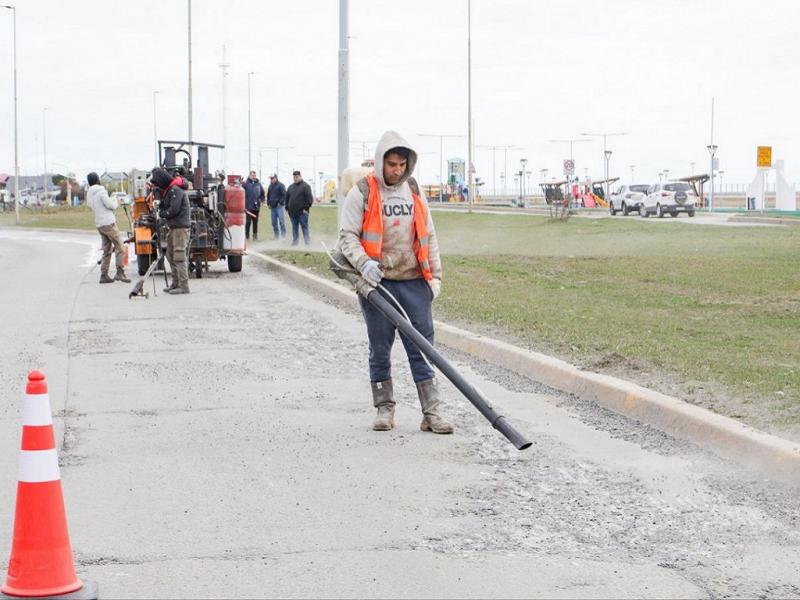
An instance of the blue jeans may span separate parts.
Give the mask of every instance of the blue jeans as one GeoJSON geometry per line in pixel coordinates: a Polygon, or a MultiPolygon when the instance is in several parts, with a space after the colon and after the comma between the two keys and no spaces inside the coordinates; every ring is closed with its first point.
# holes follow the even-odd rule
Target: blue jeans
{"type": "Polygon", "coordinates": [[[271,221],[275,239],[278,239],[279,234],[281,238],[286,238],[286,228],[284,214],[284,207],[279,205],[275,207],[270,207],[271,215],[271,221]]]}
{"type": "MultiPolygon", "coordinates": [[[[366,300],[359,296],[360,306],[366,323],[369,342],[369,366],[370,378],[372,382],[384,381],[391,378],[391,352],[397,329],[381,312],[366,300]]],[[[392,294],[404,309],[415,328],[433,345],[434,339],[434,329],[432,315],[432,306],[433,294],[427,282],[423,278],[403,281],[382,280],[381,284],[392,294]]],[[[421,352],[413,342],[401,333],[400,337],[407,355],[413,378],[416,383],[432,379],[435,373],[421,352]]],[[[397,308],[395,304],[380,288],[377,292],[385,297],[393,307],[397,308]]]]}
{"type": "Polygon", "coordinates": [[[301,226],[305,245],[310,245],[309,224],[309,213],[304,211],[299,214],[290,215],[292,226],[292,244],[295,245],[298,243],[299,233],[299,229],[301,226]]]}

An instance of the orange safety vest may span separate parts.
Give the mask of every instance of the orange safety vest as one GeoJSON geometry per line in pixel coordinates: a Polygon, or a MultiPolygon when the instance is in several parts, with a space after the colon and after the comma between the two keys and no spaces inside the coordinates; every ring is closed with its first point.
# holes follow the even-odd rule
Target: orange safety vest
{"type": "MultiPolygon", "coordinates": [[[[379,183],[374,175],[368,175],[366,179],[369,187],[369,193],[362,225],[361,243],[367,255],[371,258],[380,261],[382,256],[382,245],[384,229],[382,203],[379,183]]],[[[427,209],[420,196],[412,187],[411,190],[414,202],[414,217],[413,221],[416,237],[413,248],[417,258],[423,278],[429,281],[433,279],[429,262],[429,237],[427,227],[427,209]]]]}

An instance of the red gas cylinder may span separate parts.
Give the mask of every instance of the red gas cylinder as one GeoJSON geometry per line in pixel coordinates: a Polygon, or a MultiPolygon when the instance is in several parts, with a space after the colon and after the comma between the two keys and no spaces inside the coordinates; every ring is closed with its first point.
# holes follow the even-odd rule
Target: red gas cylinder
{"type": "Polygon", "coordinates": [[[240,184],[240,176],[228,175],[228,184],[225,188],[224,196],[225,204],[225,224],[228,231],[223,240],[223,246],[225,251],[230,254],[242,253],[245,247],[245,193],[244,189],[240,184]]]}

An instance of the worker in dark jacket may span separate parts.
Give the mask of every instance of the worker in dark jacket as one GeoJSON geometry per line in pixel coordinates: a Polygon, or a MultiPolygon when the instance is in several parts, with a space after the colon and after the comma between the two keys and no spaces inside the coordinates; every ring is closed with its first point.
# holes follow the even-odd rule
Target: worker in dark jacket
{"type": "Polygon", "coordinates": [[[258,240],[257,232],[260,207],[265,198],[265,194],[263,186],[257,176],[256,171],[251,171],[248,178],[244,183],[246,216],[245,233],[246,239],[249,239],[251,223],[253,230],[253,239],[258,240]]]}
{"type": "Polygon", "coordinates": [[[302,178],[301,171],[294,171],[293,174],[294,183],[290,185],[287,191],[286,199],[287,211],[292,223],[292,235],[293,237],[292,246],[298,245],[299,229],[301,226],[303,234],[305,245],[310,245],[309,224],[309,215],[310,209],[313,204],[313,194],[309,185],[302,178]]]}
{"type": "Polygon", "coordinates": [[[153,170],[150,181],[156,192],[156,198],[160,199],[158,212],[160,218],[165,220],[168,227],[166,256],[170,264],[171,270],[173,276],[171,285],[163,291],[171,294],[189,294],[188,277],[188,250],[190,238],[191,215],[188,197],[185,190],[189,186],[181,176],[173,176],[165,169],[160,167],[153,170]]]}
{"type": "Polygon", "coordinates": [[[270,175],[270,184],[267,191],[267,203],[270,209],[271,215],[271,222],[274,233],[274,240],[285,239],[286,235],[286,229],[284,213],[284,209],[286,202],[286,189],[284,184],[278,180],[277,174],[270,175]]]}

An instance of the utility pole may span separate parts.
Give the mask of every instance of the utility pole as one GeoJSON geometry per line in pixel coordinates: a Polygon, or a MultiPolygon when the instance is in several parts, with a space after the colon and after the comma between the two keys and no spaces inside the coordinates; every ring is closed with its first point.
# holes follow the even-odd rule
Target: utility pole
{"type": "Polygon", "coordinates": [[[279,171],[280,165],[280,151],[288,149],[294,149],[294,146],[267,146],[262,149],[268,151],[272,151],[276,152],[276,160],[275,175],[280,179],[279,171]]]}
{"type": "Polygon", "coordinates": [[[158,141],[157,132],[157,121],[156,100],[156,96],[162,91],[155,90],[153,93],[153,124],[154,136],[155,166],[160,166],[160,161],[158,141]]]}
{"type": "Polygon", "coordinates": [[[513,148],[513,146],[503,145],[479,145],[478,148],[488,148],[492,150],[492,195],[496,197],[496,155],[495,153],[497,149],[507,150],[513,148]]]}
{"type": "Polygon", "coordinates": [[[318,157],[328,157],[333,156],[330,154],[307,154],[303,155],[297,155],[303,157],[312,157],[312,167],[313,189],[314,197],[317,198],[318,197],[317,188],[317,177],[316,162],[318,157]]]}
{"type": "MultiPolygon", "coordinates": [[[[710,144],[706,147],[710,155],[710,184],[709,207],[709,211],[713,211],[714,191],[714,180],[715,156],[718,146],[714,144],[714,99],[712,96],[711,103],[711,121],[710,144]]],[[[764,204],[766,204],[766,194],[765,196],[764,204]]]]}
{"type": "Polygon", "coordinates": [[[440,144],[439,154],[440,172],[440,181],[439,198],[440,202],[443,201],[444,182],[443,173],[443,138],[463,138],[463,135],[455,134],[439,134],[419,133],[419,137],[434,137],[439,138],[440,144]]]}
{"type": "Polygon", "coordinates": [[[338,61],[338,139],[337,162],[337,182],[341,183],[339,178],[344,170],[349,167],[350,134],[349,129],[350,122],[349,107],[349,0],[339,0],[339,38],[338,61]]]}
{"type": "Polygon", "coordinates": [[[248,107],[248,175],[252,168],[252,139],[251,116],[251,76],[256,73],[251,71],[247,75],[247,85],[248,107]]]}
{"type": "Polygon", "coordinates": [[[225,147],[222,151],[222,171],[227,174],[227,133],[227,87],[226,83],[227,77],[227,72],[230,65],[226,59],[226,47],[223,43],[222,61],[219,65],[222,72],[222,145],[225,147]]]}
{"type": "Polygon", "coordinates": [[[634,166],[633,164],[629,166],[631,171],[631,183],[633,184],[635,180],[634,174],[635,170],[635,164],[634,166]]]}
{"type": "Polygon", "coordinates": [[[13,84],[14,106],[14,165],[15,173],[14,194],[15,200],[14,204],[15,208],[15,223],[19,225],[19,204],[20,200],[19,189],[19,175],[18,144],[18,103],[17,80],[17,47],[16,24],[16,9],[14,6],[6,5],[2,7],[12,10],[13,26],[13,84]]]}
{"type": "MultiPolygon", "coordinates": [[[[191,11],[192,5],[191,0],[188,0],[188,141],[193,142],[192,119],[192,18],[191,11]]],[[[191,147],[189,148],[190,158],[190,166],[191,164],[191,147]]]]}
{"type": "Polygon", "coordinates": [[[473,158],[473,130],[472,107],[471,48],[471,0],[467,0],[467,42],[468,64],[468,162],[467,167],[468,173],[467,177],[468,193],[468,212],[472,213],[474,199],[473,178],[474,169],[473,158]]]}
{"type": "Polygon", "coordinates": [[[610,155],[607,146],[607,137],[622,136],[627,135],[627,132],[608,133],[604,132],[605,133],[581,133],[582,136],[595,137],[603,137],[603,145],[604,157],[606,157],[605,166],[605,173],[606,199],[609,195],[609,181],[608,183],[609,175],[608,170],[610,155]]]}
{"type": "Polygon", "coordinates": [[[47,107],[44,107],[42,111],[43,135],[43,152],[44,172],[43,177],[44,199],[45,204],[47,204],[48,185],[47,182],[47,157],[46,134],[46,113],[48,109],[47,107]]]}
{"type": "MultiPolygon", "coordinates": [[[[354,140],[350,140],[349,145],[360,145],[362,149],[362,161],[369,159],[368,152],[369,147],[368,144],[373,144],[377,143],[376,141],[354,140]]],[[[349,149],[348,151],[348,163],[349,161],[349,149]]]]}

